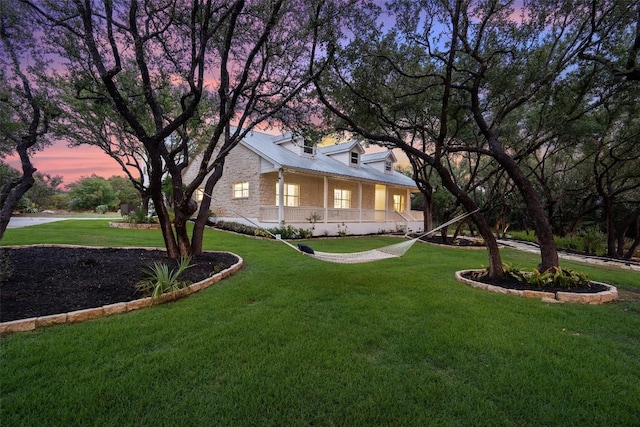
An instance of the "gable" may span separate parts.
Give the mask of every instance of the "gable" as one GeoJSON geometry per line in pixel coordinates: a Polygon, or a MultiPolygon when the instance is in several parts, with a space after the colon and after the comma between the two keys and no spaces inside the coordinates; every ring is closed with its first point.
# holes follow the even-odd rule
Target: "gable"
{"type": "Polygon", "coordinates": [[[394,166],[397,161],[396,157],[391,150],[382,151],[382,152],[366,154],[362,156],[362,162],[382,172],[389,174],[394,171],[394,166]]]}

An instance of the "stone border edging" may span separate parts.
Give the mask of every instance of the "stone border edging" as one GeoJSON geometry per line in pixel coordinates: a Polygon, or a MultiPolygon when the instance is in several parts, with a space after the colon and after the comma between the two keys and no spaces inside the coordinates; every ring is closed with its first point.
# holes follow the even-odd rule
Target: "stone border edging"
{"type": "MultiPolygon", "coordinates": [[[[68,323],[78,323],[84,321],[140,309],[180,299],[204,289],[228,277],[242,268],[244,264],[244,260],[236,254],[228,251],[219,251],[217,252],[230,254],[238,258],[238,262],[227,269],[223,270],[204,280],[192,284],[187,287],[174,292],[165,293],[155,300],[151,297],[144,298],[126,302],[120,302],[98,307],[79,310],[71,312],[16,320],[0,323],[0,335],[6,335],[17,332],[33,331],[39,328],[68,323]]],[[[54,247],[87,248],[86,246],[70,245],[48,245],[30,245],[40,247],[54,247]]],[[[163,250],[160,248],[151,248],[127,247],[110,249],[132,249],[163,250]]],[[[93,249],[101,249],[97,247],[89,247],[93,249]]],[[[14,248],[25,247],[23,246],[15,246],[14,248]]]]}
{"type": "Polygon", "coordinates": [[[122,222],[109,222],[109,227],[113,228],[126,229],[153,229],[155,230],[160,228],[160,224],[154,223],[145,223],[137,224],[122,222]]]}
{"type": "Polygon", "coordinates": [[[473,272],[483,271],[481,270],[462,270],[455,273],[456,280],[469,285],[473,287],[493,292],[529,298],[539,298],[543,301],[556,303],[561,302],[569,302],[585,304],[600,304],[612,301],[618,299],[618,292],[616,287],[605,283],[592,281],[592,283],[598,284],[607,287],[606,291],[594,293],[556,292],[551,292],[528,290],[522,290],[510,289],[475,281],[464,277],[463,274],[473,272]]]}

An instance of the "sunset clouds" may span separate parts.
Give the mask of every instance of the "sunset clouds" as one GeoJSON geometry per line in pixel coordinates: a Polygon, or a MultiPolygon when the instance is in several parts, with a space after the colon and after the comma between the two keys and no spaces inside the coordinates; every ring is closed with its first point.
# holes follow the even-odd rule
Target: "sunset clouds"
{"type": "MultiPolygon", "coordinates": [[[[53,176],[59,175],[64,177],[64,186],[68,185],[78,180],[84,176],[98,175],[107,178],[113,175],[118,175],[123,176],[124,174],[116,162],[108,156],[97,147],[87,146],[72,148],[67,147],[66,144],[59,142],[36,153],[32,157],[32,162],[39,172],[53,176]]],[[[6,163],[15,168],[21,170],[20,162],[17,156],[11,156],[6,159],[6,163]]]]}

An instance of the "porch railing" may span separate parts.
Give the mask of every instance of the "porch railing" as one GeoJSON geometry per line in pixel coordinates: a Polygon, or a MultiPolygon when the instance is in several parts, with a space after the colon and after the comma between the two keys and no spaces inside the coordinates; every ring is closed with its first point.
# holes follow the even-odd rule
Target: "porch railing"
{"type": "MultiPolygon", "coordinates": [[[[414,220],[421,220],[421,218],[416,218],[413,213],[422,214],[418,211],[411,211],[410,214],[406,212],[402,214],[393,211],[389,211],[368,209],[343,209],[316,207],[284,207],[284,219],[285,223],[309,223],[314,222],[321,223],[326,222],[330,223],[353,222],[404,222],[414,220]]],[[[260,206],[260,222],[278,222],[278,206],[260,206]]]]}

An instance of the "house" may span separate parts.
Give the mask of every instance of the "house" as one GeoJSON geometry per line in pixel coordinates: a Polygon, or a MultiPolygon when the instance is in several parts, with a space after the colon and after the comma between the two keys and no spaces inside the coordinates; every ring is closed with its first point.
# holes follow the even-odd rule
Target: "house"
{"type": "MultiPolygon", "coordinates": [[[[285,225],[313,230],[313,235],[364,234],[401,230],[420,231],[422,227],[422,212],[410,210],[411,193],[419,191],[412,179],[394,170],[397,159],[391,151],[367,154],[359,142],[354,141],[323,147],[317,147],[291,135],[275,136],[253,131],[233,149],[226,159],[222,177],[215,187],[212,196],[211,208],[217,220],[232,221],[269,228],[285,225]]],[[[188,168],[184,176],[187,183],[192,173],[188,168]]],[[[201,202],[203,193],[201,189],[196,193],[197,200],[201,202]]]]}

